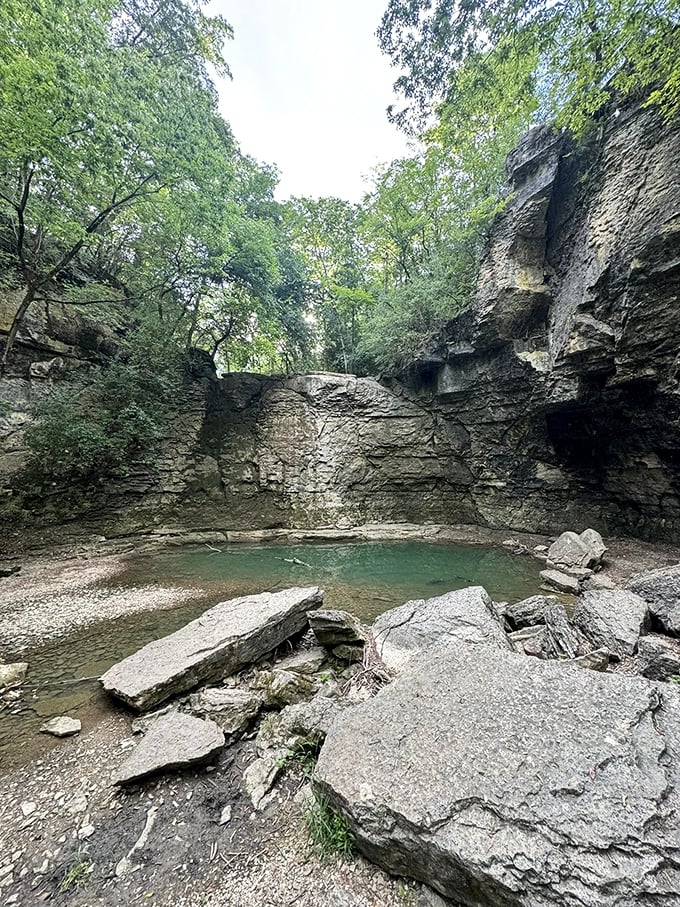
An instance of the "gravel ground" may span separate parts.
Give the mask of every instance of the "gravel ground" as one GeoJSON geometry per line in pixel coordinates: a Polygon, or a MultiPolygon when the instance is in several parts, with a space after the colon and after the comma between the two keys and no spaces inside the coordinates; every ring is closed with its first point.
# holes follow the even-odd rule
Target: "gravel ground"
{"type": "Polygon", "coordinates": [[[28,907],[47,902],[60,907],[115,907],[140,903],[169,907],[396,907],[418,903],[420,885],[391,878],[360,858],[332,858],[325,862],[309,850],[300,794],[307,782],[295,765],[278,786],[278,795],[263,812],[254,812],[241,784],[243,770],[255,756],[253,741],[243,741],[223,751],[214,765],[183,773],[171,773],[122,793],[110,784],[113,773],[135,744],[131,736],[129,716],[121,711],[107,718],[90,734],[65,740],[46,757],[0,778],[0,901],[4,904],[28,907]],[[131,853],[151,815],[152,823],[146,842],[131,853]],[[232,806],[232,820],[221,826],[218,821],[225,805],[232,806]],[[128,855],[128,871],[121,870],[121,861],[128,855]]]}
{"type": "Polygon", "coordinates": [[[105,585],[125,570],[125,556],[112,555],[93,559],[77,558],[62,561],[46,558],[38,558],[25,562],[20,572],[0,580],[0,654],[5,650],[17,655],[31,647],[64,635],[78,628],[130,614],[174,606],[197,597],[198,591],[154,585],[137,586],[132,588],[110,588],[105,585]]]}

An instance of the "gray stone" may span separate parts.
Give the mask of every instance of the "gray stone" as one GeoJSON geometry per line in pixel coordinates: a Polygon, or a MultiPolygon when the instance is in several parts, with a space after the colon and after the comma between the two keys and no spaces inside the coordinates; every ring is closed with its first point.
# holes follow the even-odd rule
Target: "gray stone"
{"type": "Polygon", "coordinates": [[[584,581],[583,586],[584,589],[589,590],[613,589],[617,588],[616,584],[606,573],[602,572],[603,573],[595,573],[584,581]]]}
{"type": "Polygon", "coordinates": [[[309,624],[318,641],[322,645],[330,647],[342,644],[349,644],[363,641],[364,636],[360,621],[346,611],[325,609],[312,611],[308,613],[309,624]]]}
{"type": "Polygon", "coordinates": [[[334,720],[320,754],[314,778],[315,787],[348,821],[360,851],[390,872],[422,880],[461,907],[638,907],[646,903],[678,907],[680,886],[680,791],[680,696],[671,688],[661,696],[657,686],[639,678],[585,671],[560,663],[530,659],[484,647],[462,645],[454,659],[445,649],[431,650],[373,698],[348,710],[334,720]]]}
{"type": "Polygon", "coordinates": [[[506,612],[506,616],[513,627],[517,629],[538,624],[544,623],[544,610],[547,605],[553,603],[558,600],[553,596],[535,595],[512,604],[507,607],[506,612]]]}
{"type": "Polygon", "coordinates": [[[200,717],[208,717],[213,721],[223,730],[225,734],[232,738],[244,732],[259,712],[262,705],[262,696],[247,690],[232,689],[224,687],[205,688],[190,696],[190,706],[192,713],[200,717]]]}
{"type": "Polygon", "coordinates": [[[592,558],[591,563],[587,566],[598,566],[601,562],[607,550],[608,550],[600,534],[591,528],[588,528],[580,533],[580,538],[590,550],[592,558]]]}
{"type": "Polygon", "coordinates": [[[262,722],[256,738],[256,747],[259,755],[263,755],[268,751],[274,749],[295,752],[301,748],[301,744],[319,746],[323,742],[333,721],[345,707],[345,703],[317,693],[311,700],[284,708],[280,713],[270,716],[262,722]]]}
{"type": "Polygon", "coordinates": [[[122,785],[138,781],[159,772],[205,762],[217,753],[225,744],[224,733],[214,722],[197,718],[178,712],[172,712],[157,719],[150,727],[128,759],[122,764],[114,778],[114,784],[122,785]]]}
{"type": "Polygon", "coordinates": [[[666,634],[680,637],[680,564],[670,566],[639,574],[633,577],[626,583],[625,588],[643,598],[648,604],[650,613],[666,634]]]}
{"type": "Polygon", "coordinates": [[[570,623],[564,608],[559,602],[546,600],[542,615],[545,623],[526,627],[508,635],[517,650],[527,655],[546,659],[574,659],[584,651],[584,641],[579,633],[570,623]]]}
{"type": "Polygon", "coordinates": [[[571,665],[597,671],[606,671],[609,664],[610,656],[609,650],[605,648],[599,648],[591,652],[580,655],[570,661],[571,665]]]}
{"type": "Polygon", "coordinates": [[[543,586],[549,589],[578,596],[580,589],[579,582],[577,578],[560,571],[553,569],[547,569],[540,572],[540,576],[543,582],[543,586]]]}
{"type": "Polygon", "coordinates": [[[534,655],[537,649],[542,652],[544,640],[545,626],[541,624],[525,627],[519,630],[508,633],[508,637],[512,643],[517,652],[534,655]]]}
{"type": "Polygon", "coordinates": [[[647,632],[649,625],[649,618],[647,605],[641,597],[625,589],[588,591],[580,597],[573,615],[573,622],[595,646],[607,648],[613,657],[617,658],[634,654],[641,635],[647,632]]]}
{"type": "Polygon", "coordinates": [[[306,675],[314,674],[319,671],[328,660],[328,656],[327,651],[323,648],[316,646],[309,649],[305,649],[295,654],[286,657],[276,662],[276,667],[279,669],[306,675]]]}
{"type": "Polygon", "coordinates": [[[471,642],[497,649],[509,649],[511,644],[495,612],[489,594],[480,586],[454,591],[432,599],[411,601],[380,616],[373,625],[373,635],[377,652],[387,666],[397,671],[402,669],[412,656],[433,646],[444,644],[455,650],[462,644],[471,642]]]}
{"type": "Polygon", "coordinates": [[[264,755],[256,758],[245,770],[243,778],[246,791],[255,809],[262,809],[264,801],[283,769],[285,762],[285,753],[274,750],[267,750],[264,755]]]}
{"type": "Polygon", "coordinates": [[[59,738],[72,736],[80,733],[82,726],[80,720],[71,718],[67,716],[57,716],[44,723],[40,728],[40,732],[49,734],[59,738]]]}
{"type": "Polygon", "coordinates": [[[9,686],[9,685],[22,682],[25,678],[29,665],[25,662],[17,662],[19,663],[0,664],[0,687],[9,686]]]}
{"type": "Polygon", "coordinates": [[[680,640],[654,635],[640,637],[638,648],[638,666],[641,674],[651,679],[665,681],[670,677],[680,675],[680,640]]]}
{"type": "Polygon", "coordinates": [[[569,567],[589,567],[593,556],[590,547],[576,532],[568,531],[561,534],[556,541],[551,544],[548,551],[548,561],[553,562],[559,570],[562,566],[569,567]]]}
{"type": "Polygon", "coordinates": [[[548,558],[546,561],[546,568],[551,569],[575,578],[581,583],[590,578],[594,572],[592,569],[578,566],[568,565],[555,563],[548,558]]]}
{"type": "Polygon", "coordinates": [[[306,611],[322,602],[323,594],[317,587],[288,589],[280,592],[246,596],[218,604],[178,631],[149,644],[114,666],[102,676],[101,682],[106,690],[140,711],[149,709],[174,695],[187,691],[203,683],[223,678],[254,662],[303,629],[307,622],[306,611]]]}
{"type": "Polygon", "coordinates": [[[318,689],[320,681],[313,676],[275,668],[274,670],[264,670],[256,672],[251,682],[253,689],[261,690],[267,707],[280,707],[301,701],[310,698],[318,689]]]}
{"type": "Polygon", "coordinates": [[[339,660],[347,664],[362,663],[364,656],[364,649],[363,645],[352,645],[347,644],[337,646],[332,649],[332,654],[339,660]]]}

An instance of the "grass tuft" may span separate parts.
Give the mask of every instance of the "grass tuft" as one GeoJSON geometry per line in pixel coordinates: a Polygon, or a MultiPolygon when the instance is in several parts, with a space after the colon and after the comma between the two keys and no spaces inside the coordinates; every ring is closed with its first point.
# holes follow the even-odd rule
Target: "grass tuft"
{"type": "Polygon", "coordinates": [[[347,857],[351,856],[354,848],[354,837],[346,821],[338,812],[333,809],[326,798],[315,793],[314,797],[310,799],[306,807],[305,816],[309,839],[312,850],[323,859],[327,860],[336,855],[347,857]]]}
{"type": "Polygon", "coordinates": [[[58,889],[60,893],[64,893],[73,888],[78,888],[85,880],[88,874],[91,872],[93,865],[91,860],[79,850],[75,855],[73,863],[64,869],[63,877],[58,889]]]}

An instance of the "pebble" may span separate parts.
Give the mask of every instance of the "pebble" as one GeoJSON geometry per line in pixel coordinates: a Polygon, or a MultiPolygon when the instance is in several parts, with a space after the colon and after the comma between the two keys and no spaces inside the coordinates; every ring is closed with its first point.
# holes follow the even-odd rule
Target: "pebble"
{"type": "Polygon", "coordinates": [[[67,716],[57,716],[52,718],[41,726],[40,732],[50,734],[59,738],[68,737],[80,733],[82,728],[81,721],[67,716]]]}
{"type": "Polygon", "coordinates": [[[21,804],[21,810],[24,816],[24,817],[28,817],[34,812],[36,808],[36,804],[32,802],[26,801],[21,804]]]}

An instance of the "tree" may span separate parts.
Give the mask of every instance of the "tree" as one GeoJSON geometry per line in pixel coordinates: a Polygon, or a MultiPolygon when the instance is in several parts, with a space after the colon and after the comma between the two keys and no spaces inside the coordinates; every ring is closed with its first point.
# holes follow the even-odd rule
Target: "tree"
{"type": "Polygon", "coordinates": [[[673,116],[680,108],[680,2],[674,0],[493,0],[390,0],[378,32],[381,48],[403,72],[395,84],[408,106],[391,114],[403,126],[416,128],[429,118],[437,104],[445,101],[465,121],[469,109],[476,111],[493,106],[498,113],[513,114],[518,85],[523,88],[524,99],[532,97],[546,117],[556,117],[577,132],[612,98],[637,93],[660,105],[666,116],[673,116]],[[507,66],[505,82],[497,79],[492,70],[514,60],[517,65],[517,78],[507,66]],[[490,78],[495,88],[491,97],[486,96],[490,78]],[[532,60],[531,71],[527,71],[521,61],[532,60]]]}
{"type": "Polygon", "coordinates": [[[322,365],[327,368],[340,369],[346,373],[353,368],[359,341],[361,319],[364,312],[373,303],[369,289],[368,250],[364,243],[361,225],[364,213],[360,207],[338,198],[293,198],[286,207],[286,222],[291,245],[307,262],[313,317],[320,330],[322,365]]]}
{"type": "MultiPolygon", "coordinates": [[[[9,332],[0,364],[3,371],[22,322],[33,301],[49,299],[58,280],[68,282],[74,266],[100,245],[103,237],[128,210],[152,211],[151,201],[191,186],[209,194],[219,188],[232,167],[235,147],[229,128],[217,115],[205,64],[223,65],[220,47],[230,28],[219,18],[206,18],[196,4],[172,0],[156,3],[139,0],[8,0],[0,12],[0,219],[4,242],[3,261],[24,293],[9,332]]],[[[128,222],[132,234],[140,227],[128,222]]]]}

